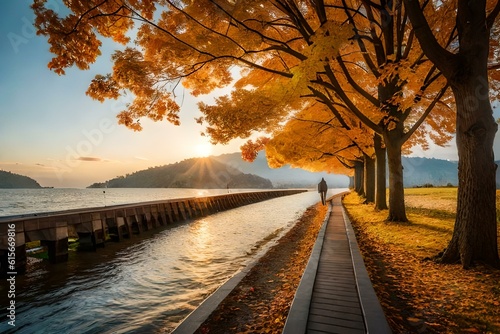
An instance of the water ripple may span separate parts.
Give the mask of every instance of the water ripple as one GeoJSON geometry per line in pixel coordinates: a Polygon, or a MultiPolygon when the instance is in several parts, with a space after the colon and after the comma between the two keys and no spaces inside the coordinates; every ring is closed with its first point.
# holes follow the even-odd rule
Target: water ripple
{"type": "MultiPolygon", "coordinates": [[[[318,200],[316,193],[310,192],[254,204],[173,226],[145,237],[114,244],[110,244],[94,253],[73,253],[67,263],[52,265],[43,262],[30,260],[29,271],[26,275],[17,277],[16,286],[19,292],[16,296],[17,315],[15,328],[18,333],[52,333],[56,332],[89,333],[119,333],[169,331],[216,289],[260,252],[269,248],[277,237],[288,230],[307,207],[318,200]]],[[[6,319],[5,306],[7,301],[1,299],[0,317],[6,319]]],[[[4,321],[0,326],[0,332],[14,332],[4,321]]],[[[6,286],[0,285],[0,298],[6,298],[6,286]]]]}

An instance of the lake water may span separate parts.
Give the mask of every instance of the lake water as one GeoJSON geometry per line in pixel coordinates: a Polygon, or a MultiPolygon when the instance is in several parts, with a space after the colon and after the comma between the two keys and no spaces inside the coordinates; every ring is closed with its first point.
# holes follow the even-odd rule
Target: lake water
{"type": "Polygon", "coordinates": [[[0,189],[0,217],[45,212],[59,211],[72,209],[100,207],[124,204],[179,198],[207,196],[221,194],[227,194],[228,192],[257,191],[254,189],[250,190],[240,189],[192,189],[162,188],[149,188],[145,189],[137,188],[116,188],[94,189],[59,188],[49,189],[44,188],[40,189],[0,189]]]}
{"type": "MultiPolygon", "coordinates": [[[[16,278],[16,328],[11,328],[7,323],[6,311],[7,302],[7,283],[5,279],[0,280],[0,333],[168,333],[208,296],[239,270],[253,260],[257,254],[269,248],[278,237],[288,231],[307,208],[320,200],[317,192],[313,191],[261,202],[163,228],[119,243],[107,243],[106,247],[95,252],[70,252],[69,261],[55,265],[29,257],[27,273],[16,278]]],[[[37,195],[52,193],[53,197],[33,199],[24,202],[19,199],[29,195],[22,191],[2,191],[2,208],[7,215],[27,214],[33,210],[46,211],[72,209],[75,205],[102,206],[104,199],[103,189],[40,189],[37,195]],[[63,194],[67,201],[56,198],[55,193],[63,194]],[[68,207],[66,202],[74,204],[68,207]]],[[[188,190],[184,193],[169,189],[106,189],[106,205],[172,198],[209,195],[213,190],[188,190]]],[[[330,195],[342,190],[330,190],[330,195]]]]}

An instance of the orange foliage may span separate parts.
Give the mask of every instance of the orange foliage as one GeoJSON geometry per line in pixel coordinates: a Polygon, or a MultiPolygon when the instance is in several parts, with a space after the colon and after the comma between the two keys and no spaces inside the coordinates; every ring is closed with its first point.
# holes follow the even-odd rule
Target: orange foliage
{"type": "MultiPolygon", "coordinates": [[[[95,76],[86,93],[95,100],[115,99],[125,94],[132,94],[134,101],[118,114],[119,122],[135,130],[141,130],[139,119],[146,117],[156,121],[165,120],[178,125],[180,108],[171,92],[180,83],[195,96],[209,93],[218,88],[234,85],[232,93],[217,98],[214,105],[199,104],[203,116],[198,120],[207,125],[206,132],[215,143],[226,143],[236,137],[246,138],[258,130],[293,141],[299,127],[295,124],[284,126],[296,113],[309,110],[307,119],[314,122],[323,122],[312,109],[324,109],[336,130],[324,132],[347,138],[333,140],[338,143],[352,143],[364,152],[371,146],[373,131],[380,133],[403,129],[399,138],[404,142],[409,139],[407,147],[418,144],[425,148],[429,139],[443,146],[452,136],[454,114],[447,96],[428,117],[427,124],[414,131],[444,83],[430,63],[422,55],[401,7],[393,7],[389,14],[394,30],[383,30],[384,24],[380,9],[374,2],[372,8],[365,2],[352,1],[348,2],[333,1],[316,5],[312,2],[288,1],[284,2],[245,0],[236,2],[203,0],[193,1],[65,1],[70,13],[64,18],[48,8],[44,0],[36,0],[33,5],[38,33],[47,36],[54,57],[49,64],[50,68],[61,75],[71,65],[87,70],[100,54],[101,38],[111,38],[127,47],[114,52],[112,74],[95,76]],[[353,15],[353,9],[360,7],[366,15],[353,15]],[[235,83],[233,76],[238,70],[241,76],[235,83]],[[287,134],[288,129],[296,129],[287,134]]],[[[317,138],[315,150],[330,153],[336,149],[323,150],[333,139],[325,135],[317,138]]],[[[280,153],[276,144],[270,157],[277,161],[293,160],[291,153],[280,153]]],[[[436,11],[436,22],[448,31],[449,20],[442,20],[443,11],[436,11]]]]}
{"type": "Polygon", "coordinates": [[[264,149],[266,144],[269,142],[269,138],[263,137],[259,137],[254,143],[252,140],[248,140],[241,148],[242,155],[242,159],[249,162],[253,162],[256,158],[258,154],[258,152],[264,149]]]}

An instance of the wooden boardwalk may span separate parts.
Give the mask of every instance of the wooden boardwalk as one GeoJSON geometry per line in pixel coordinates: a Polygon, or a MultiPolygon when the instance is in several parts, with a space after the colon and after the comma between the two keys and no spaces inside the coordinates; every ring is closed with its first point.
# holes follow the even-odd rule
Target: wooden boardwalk
{"type": "Polygon", "coordinates": [[[350,223],[341,204],[341,195],[336,195],[330,202],[330,210],[319,234],[310,259],[296,294],[285,325],[283,334],[295,334],[338,333],[342,334],[373,333],[391,333],[383,312],[369,279],[350,223]]]}

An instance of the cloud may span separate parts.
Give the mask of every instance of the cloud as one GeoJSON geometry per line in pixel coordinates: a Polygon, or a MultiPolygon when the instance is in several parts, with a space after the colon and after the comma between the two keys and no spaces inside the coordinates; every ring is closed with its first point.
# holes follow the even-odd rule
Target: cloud
{"type": "Polygon", "coordinates": [[[23,163],[21,162],[4,161],[0,161],[0,165],[23,165],[23,163]]]}
{"type": "Polygon", "coordinates": [[[83,161],[94,162],[98,162],[102,161],[102,159],[97,157],[79,157],[75,160],[83,161]]]}
{"type": "Polygon", "coordinates": [[[46,164],[40,163],[34,163],[33,165],[36,171],[50,170],[53,171],[57,170],[57,168],[53,166],[50,166],[46,164]]]}
{"type": "Polygon", "coordinates": [[[134,158],[139,160],[148,161],[150,160],[147,158],[136,156],[134,158]]]}

